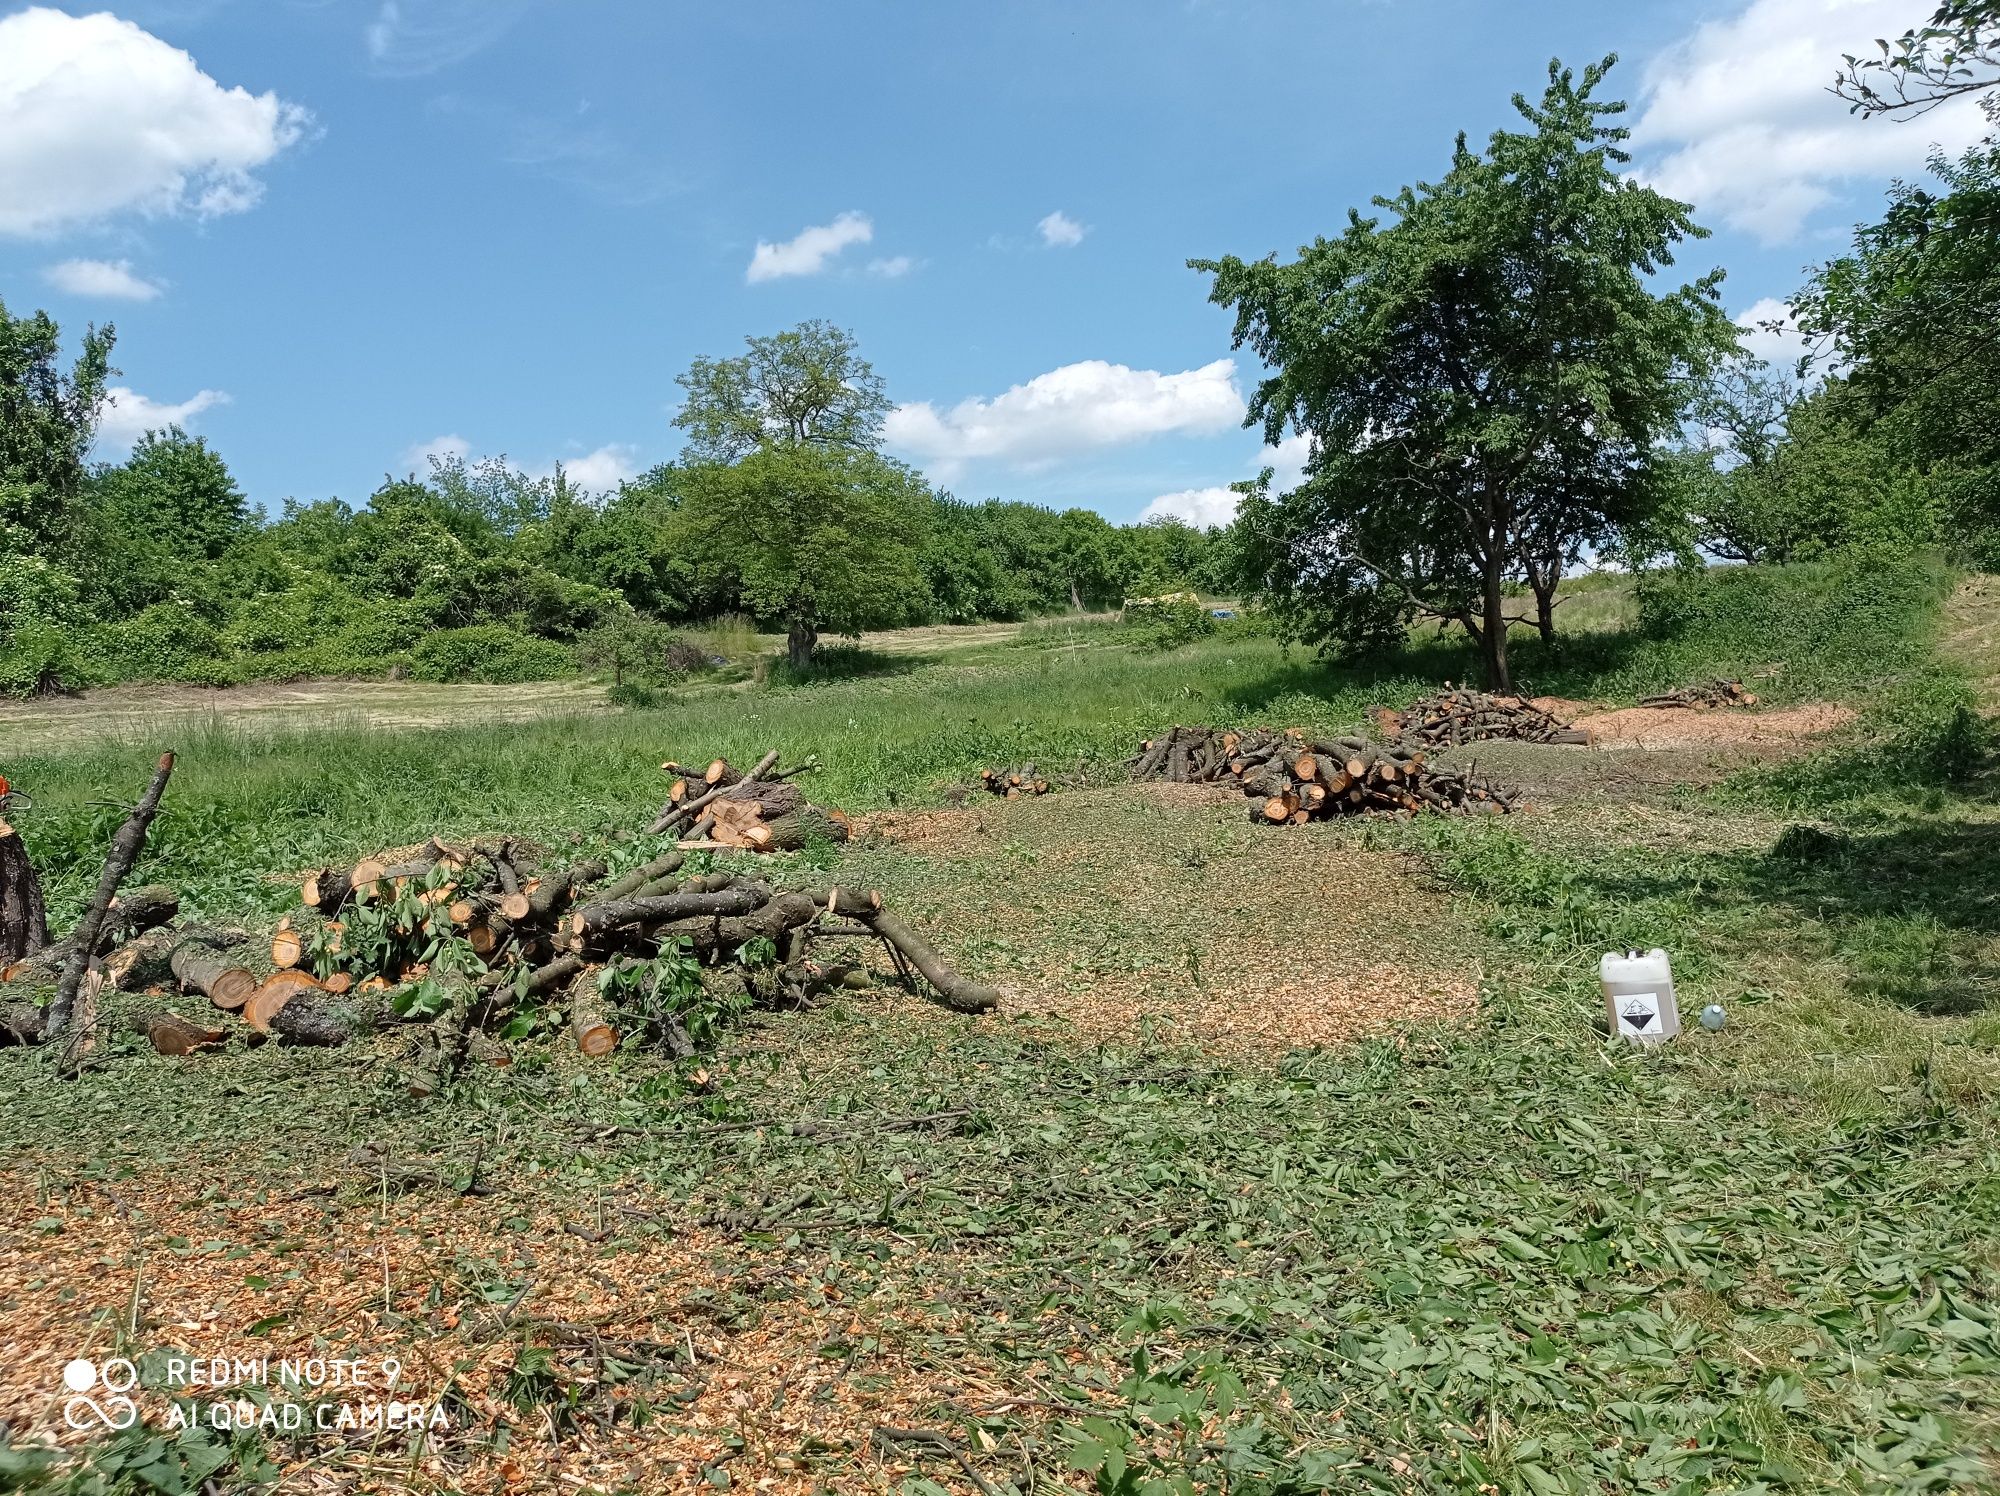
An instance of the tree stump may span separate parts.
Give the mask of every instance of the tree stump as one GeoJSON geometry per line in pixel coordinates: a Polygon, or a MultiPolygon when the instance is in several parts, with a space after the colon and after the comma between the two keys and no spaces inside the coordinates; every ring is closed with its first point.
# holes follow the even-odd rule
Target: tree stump
{"type": "Polygon", "coordinates": [[[8,822],[0,818],[0,968],[19,961],[49,944],[41,887],[20,836],[8,822]]]}

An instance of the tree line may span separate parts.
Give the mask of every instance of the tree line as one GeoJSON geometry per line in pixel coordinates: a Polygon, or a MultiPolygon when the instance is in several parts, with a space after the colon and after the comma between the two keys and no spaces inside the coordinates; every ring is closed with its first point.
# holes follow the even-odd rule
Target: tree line
{"type": "Polygon", "coordinates": [[[123,463],[88,460],[111,369],[113,330],[90,328],[65,366],[58,327],[44,314],[14,318],[0,305],[0,690],[20,695],[125,679],[231,681],[403,671],[429,679],[541,679],[573,669],[578,651],[641,666],[672,641],[671,628],[737,612],[788,635],[791,664],[805,668],[821,635],[907,625],[1022,619],[1063,610],[1116,608],[1130,593],[1221,585],[1216,539],[1173,519],[1115,526],[1094,511],[953,498],[881,452],[882,384],[844,331],[817,323],[749,341],[740,357],[697,360],[684,376],[683,454],[604,496],[581,492],[561,471],[534,477],[500,460],[432,459],[428,474],[388,479],[362,503],[289,501],[270,519],[253,510],[217,451],[177,428],[146,434],[123,463]]]}
{"type": "MultiPolygon", "coordinates": [[[[0,691],[129,677],[225,678],[403,668],[436,678],[557,674],[589,639],[669,625],[738,611],[786,634],[791,665],[807,667],[822,635],[904,624],[1015,619],[1181,587],[1246,595],[1285,637],[1340,654],[1398,646],[1420,618],[1463,630],[1480,648],[1489,685],[1508,687],[1515,628],[1557,642],[1562,581],[1580,569],[1793,561],[1838,553],[1946,548],[1975,565],[2000,566],[2000,129],[1957,158],[1932,161],[1935,185],[1897,184],[1883,212],[1790,298],[1801,357],[1785,367],[1751,358],[1721,302],[1722,271],[1672,282],[1676,252],[1707,235],[1688,207],[1632,179],[1607,59],[1578,73],[1552,62],[1541,95],[1513,100],[1522,123],[1475,148],[1460,135],[1442,176],[1378,198],[1290,260],[1191,260],[1266,369],[1245,424],[1309,439],[1304,480],[1279,493],[1269,472],[1245,484],[1235,523],[1207,533],[1170,520],[1116,527],[1090,510],[956,500],[880,450],[887,395],[848,333],[816,321],[695,363],[681,376],[683,453],[602,500],[496,462],[435,461],[429,475],[389,480],[362,505],[291,502],[271,521],[252,513],[215,451],[178,431],[149,434],[122,465],[88,461],[111,364],[112,330],[90,329],[67,369],[49,318],[0,316],[0,691]]],[[[1946,0],[1926,25],[1848,65],[1830,85],[1879,127],[1972,93],[1999,126],[2000,0],[1946,0]]]]}

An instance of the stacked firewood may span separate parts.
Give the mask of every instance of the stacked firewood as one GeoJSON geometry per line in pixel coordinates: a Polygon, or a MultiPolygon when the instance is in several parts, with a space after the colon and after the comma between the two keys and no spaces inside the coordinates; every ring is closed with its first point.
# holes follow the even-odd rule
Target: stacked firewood
{"type": "Polygon", "coordinates": [[[1567,726],[1552,714],[1516,696],[1495,695],[1466,688],[1447,687],[1400,712],[1380,707],[1371,712],[1378,733],[1387,741],[1434,749],[1454,747],[1471,742],[1500,739],[1549,744],[1590,744],[1590,733],[1567,726]]]}
{"type": "Polygon", "coordinates": [[[1641,698],[1640,705],[1645,707],[1703,709],[1740,706],[1748,707],[1757,705],[1759,698],[1744,688],[1740,680],[1719,679],[1708,683],[1691,685],[1672,691],[1641,698]]]}
{"type": "MultiPolygon", "coordinates": [[[[170,889],[143,888],[113,897],[129,861],[107,869],[102,907],[90,911],[90,958],[78,958],[77,937],[45,947],[0,971],[0,1042],[39,1043],[69,1032],[66,1050],[88,1055],[99,1029],[127,1027],[169,1056],[216,1048],[235,1033],[255,1042],[331,1046],[380,1031],[417,1032],[409,1089],[427,1095],[471,1062],[506,1063],[508,1041],[564,1021],[580,1053],[601,1056],[632,1032],[686,1058],[697,1048],[680,1016],[690,1002],[711,1000],[725,1008],[798,1005],[857,978],[853,940],[880,940],[904,980],[955,1010],[980,1013],[997,1006],[997,990],[959,975],[873,892],[845,888],[783,889],[746,875],[689,868],[690,838],[615,877],[600,858],[556,866],[547,850],[521,837],[455,843],[439,838],[304,875],[298,908],[266,938],[229,928],[175,926],[179,902],[170,889]],[[48,1019],[59,973],[85,970],[63,1024],[48,1019]],[[827,942],[837,942],[837,959],[820,959],[827,942]],[[205,999],[196,1017],[185,1011],[189,999],[205,999]]],[[[770,787],[775,753],[735,784],[770,787]]],[[[708,809],[683,796],[698,829],[708,809]]]]}
{"type": "Polygon", "coordinates": [[[1051,788],[1049,781],[1038,773],[1036,764],[1030,762],[1012,770],[988,768],[982,769],[980,777],[983,787],[991,794],[1008,799],[1048,794],[1051,788]]]}
{"type": "Polygon", "coordinates": [[[667,760],[661,770],[674,776],[666,803],[650,828],[656,835],[674,831],[682,847],[773,852],[801,850],[816,839],[841,844],[851,837],[851,823],[843,813],[811,804],[790,780],[817,767],[811,760],[788,770],[777,771],[778,753],[772,752],[745,776],[720,757],[699,768],[667,760]]]}
{"type": "Polygon", "coordinates": [[[1235,784],[1252,801],[1251,818],[1265,824],[1290,824],[1355,815],[1407,816],[1426,812],[1488,814],[1510,812],[1519,804],[1513,793],[1468,771],[1444,770],[1427,763],[1421,751],[1374,745],[1354,736],[1315,740],[1298,730],[1237,732],[1201,727],[1175,727],[1163,738],[1148,740],[1129,765],[1135,778],[1164,778],[1170,782],[1235,784]]]}

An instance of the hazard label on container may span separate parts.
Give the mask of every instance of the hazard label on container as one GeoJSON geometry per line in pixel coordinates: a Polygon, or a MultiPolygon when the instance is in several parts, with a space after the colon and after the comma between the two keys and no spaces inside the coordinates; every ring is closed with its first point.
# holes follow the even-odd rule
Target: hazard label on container
{"type": "Polygon", "coordinates": [[[1663,1031],[1659,993],[1640,993],[1621,996],[1615,1000],[1620,1032],[1629,1037],[1658,1037],[1663,1031]]]}

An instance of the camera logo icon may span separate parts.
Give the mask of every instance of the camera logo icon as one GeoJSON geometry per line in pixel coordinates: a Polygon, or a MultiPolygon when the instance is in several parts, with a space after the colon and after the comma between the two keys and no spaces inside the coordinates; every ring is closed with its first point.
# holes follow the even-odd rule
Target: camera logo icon
{"type": "Polygon", "coordinates": [[[116,1356],[97,1364],[86,1358],[72,1359],[63,1370],[63,1384],[72,1395],[65,1401],[64,1420],[72,1429],[84,1430],[99,1427],[118,1432],[132,1427],[139,1418],[137,1404],[126,1394],[138,1383],[138,1372],[132,1360],[116,1356]]]}

